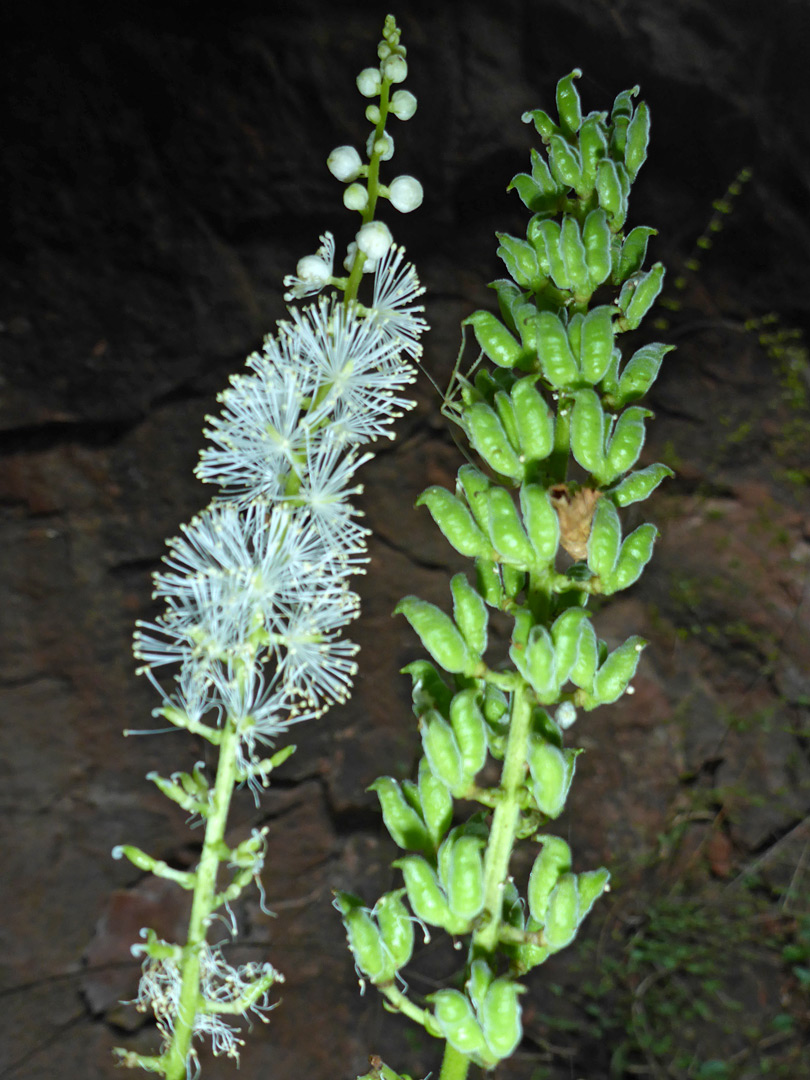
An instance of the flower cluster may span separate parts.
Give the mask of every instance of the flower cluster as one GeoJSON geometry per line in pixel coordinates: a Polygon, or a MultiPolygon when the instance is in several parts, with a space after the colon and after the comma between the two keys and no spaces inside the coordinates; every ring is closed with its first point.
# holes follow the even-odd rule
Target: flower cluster
{"type": "Polygon", "coordinates": [[[363,222],[345,262],[350,269],[361,251],[364,271],[373,269],[373,293],[369,307],[353,297],[349,279],[333,278],[335,246],[331,232],[323,235],[317,252],[298,261],[297,275],[285,278],[287,300],[315,295],[331,285],[337,290],[302,309],[294,309],[220,396],[221,414],[207,418],[209,446],[202,451],[196,474],[221,489],[213,503],[168,543],[167,569],[155,575],[155,596],[165,601],[166,609],[154,622],[140,622],[135,637],[135,654],[156,686],[156,671],[170,664],[180,665],[171,693],[164,690],[161,714],[185,726],[219,728],[227,716],[241,734],[243,757],[252,758],[256,741],[269,741],[291,723],[315,716],[349,696],[357,647],[340,636],[344,626],[358,615],[358,601],[347,580],[366,560],[366,531],[351,500],[362,490],[355,473],[373,456],[360,448],[390,433],[391,422],[414,404],[403,392],[414,379],[425,325],[417,299],[423,291],[414,268],[393,243],[389,228],[371,216],[377,195],[384,194],[403,210],[421,202],[421,187],[411,177],[398,177],[388,189],[377,183],[379,163],[393,154],[393,143],[383,130],[387,111],[406,119],[415,112],[416,98],[400,89],[388,99],[389,84],[404,79],[408,67],[393,23],[380,43],[380,68],[362,71],[357,83],[364,96],[380,95],[380,106],[372,106],[376,127],[368,141],[369,164],[350,146],[335,149],[327,165],[343,181],[364,176],[363,222]]]}

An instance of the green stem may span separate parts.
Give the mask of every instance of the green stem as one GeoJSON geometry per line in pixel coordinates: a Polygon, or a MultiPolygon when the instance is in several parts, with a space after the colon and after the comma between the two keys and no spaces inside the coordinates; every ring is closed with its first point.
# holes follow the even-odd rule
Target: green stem
{"type": "Polygon", "coordinates": [[[495,808],[484,861],[485,891],[484,909],[489,915],[488,920],[473,933],[472,950],[474,955],[483,953],[492,954],[497,946],[502,915],[503,892],[508,875],[511,856],[516,839],[520,808],[520,794],[525,779],[527,748],[531,717],[531,704],[525,683],[514,691],[507,744],[500,784],[501,798],[495,808]]]}
{"type": "Polygon", "coordinates": [[[201,1001],[200,975],[201,971],[201,957],[215,904],[217,874],[231,800],[237,777],[237,755],[239,736],[230,717],[223,728],[216,779],[211,798],[211,807],[207,822],[201,858],[196,873],[196,881],[189,924],[187,942],[183,948],[182,973],[182,985],[172,1041],[163,1054],[165,1080],[185,1080],[195,1021],[201,1001]]]}
{"type": "Polygon", "coordinates": [[[445,1048],[439,1080],[465,1080],[470,1064],[470,1059],[452,1046],[448,1041],[445,1048]]]}

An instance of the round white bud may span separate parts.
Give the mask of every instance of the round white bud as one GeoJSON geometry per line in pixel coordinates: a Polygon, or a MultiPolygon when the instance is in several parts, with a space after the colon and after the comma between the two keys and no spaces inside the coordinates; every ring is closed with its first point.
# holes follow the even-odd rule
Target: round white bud
{"type": "Polygon", "coordinates": [[[362,162],[359,154],[353,146],[340,146],[333,149],[327,160],[329,171],[339,180],[346,182],[354,180],[360,173],[362,169],[362,162]]]}
{"type": "Polygon", "coordinates": [[[368,203],[368,190],[364,185],[357,183],[351,183],[344,191],[343,200],[346,207],[351,210],[362,211],[365,209],[368,203]]]}
{"type": "Polygon", "coordinates": [[[393,157],[394,151],[394,142],[391,136],[385,130],[379,139],[375,139],[375,132],[372,132],[368,138],[366,148],[369,159],[375,151],[380,156],[380,160],[386,161],[393,157]]]}
{"type": "Polygon", "coordinates": [[[403,121],[410,119],[415,113],[417,106],[417,100],[414,94],[407,90],[402,89],[398,89],[393,94],[390,101],[390,111],[399,119],[403,121]]]}
{"type": "MultiPolygon", "coordinates": [[[[351,241],[347,248],[347,253],[343,263],[345,269],[350,273],[353,267],[358,247],[357,242],[351,241]]],[[[366,258],[363,267],[363,273],[371,273],[375,271],[377,263],[375,259],[366,258]]]]}
{"type": "Polygon", "coordinates": [[[558,725],[564,730],[570,727],[576,721],[576,709],[572,702],[567,701],[560,704],[555,713],[555,719],[558,725]]]}
{"type": "Polygon", "coordinates": [[[371,104],[366,107],[365,114],[366,119],[371,123],[376,125],[380,119],[380,112],[379,107],[375,104],[371,104]]]}
{"type": "Polygon", "coordinates": [[[370,98],[378,95],[381,87],[381,76],[379,68],[364,68],[357,77],[356,81],[358,89],[363,96],[370,98]]]}
{"type": "Polygon", "coordinates": [[[389,198],[393,206],[402,213],[408,213],[422,205],[424,195],[423,188],[420,182],[412,176],[402,175],[393,180],[389,187],[389,198]]]}
{"type": "Polygon", "coordinates": [[[397,55],[392,55],[383,60],[381,67],[383,77],[393,83],[401,83],[406,79],[408,72],[408,67],[407,62],[404,57],[397,55]]]}
{"type": "Polygon", "coordinates": [[[387,225],[379,221],[372,221],[362,226],[357,235],[356,240],[359,250],[369,258],[376,262],[384,256],[393,242],[393,237],[387,225]]]}
{"type": "Polygon", "coordinates": [[[323,287],[327,284],[331,276],[331,271],[327,262],[318,255],[308,255],[298,261],[296,269],[296,275],[304,284],[323,287]]]}
{"type": "Polygon", "coordinates": [[[387,42],[383,41],[379,43],[377,50],[378,57],[382,60],[390,56],[391,54],[391,46],[387,42]]]}

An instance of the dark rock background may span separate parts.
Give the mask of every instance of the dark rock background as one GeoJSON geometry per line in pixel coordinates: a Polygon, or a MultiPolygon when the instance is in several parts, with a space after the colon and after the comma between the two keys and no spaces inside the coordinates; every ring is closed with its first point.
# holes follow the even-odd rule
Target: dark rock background
{"type": "MultiPolygon", "coordinates": [[[[532,133],[519,119],[527,107],[552,107],[555,81],[578,64],[585,109],[608,107],[617,91],[639,82],[653,113],[652,149],[631,205],[631,221],[659,227],[652,254],[670,266],[669,304],[643,332],[678,344],[651,396],[656,412],[644,460],[666,460],[679,471],[645,509],[664,534],[642,583],[605,606],[600,630],[612,643],[635,631],[650,639],[632,697],[581,719],[572,733],[585,749],[563,830],[582,869],[606,861],[616,878],[581,942],[533,975],[524,1003],[526,1040],[504,1075],[563,1078],[804,1075],[810,1006],[805,927],[810,831],[809,364],[803,332],[807,330],[810,229],[807,49],[810,12],[804,0],[712,3],[707,0],[513,0],[445,5],[403,0],[396,6],[420,111],[396,131],[395,171],[417,174],[428,194],[417,214],[389,220],[428,285],[425,371],[446,386],[458,348],[460,318],[493,301],[485,283],[499,275],[493,231],[523,232],[527,216],[506,183],[525,166],[532,133]],[[742,166],[754,171],[709,251],[695,248],[719,198],[742,166]]],[[[154,1030],[118,998],[132,996],[138,973],[126,950],[145,923],[170,934],[185,912],[176,892],[109,856],[113,844],[131,841],[180,866],[193,859],[197,837],[143,775],[189,767],[202,750],[183,734],[123,738],[122,729],[147,729],[155,698],[130,659],[132,622],[151,613],[149,581],[165,542],[211,495],[192,479],[204,419],[218,391],[283,312],[281,278],[329,227],[345,245],[354,225],[323,162],[333,145],[366,140],[355,74],[373,61],[387,4],[234,3],[206,7],[177,1],[157,4],[6,5],[1,16],[4,222],[0,244],[0,669],[2,841],[0,1078],[100,1080],[113,1075],[110,1047],[154,1048],[154,1030]]],[[[460,458],[427,377],[417,384],[418,407],[365,471],[365,509],[375,533],[359,625],[362,670],[352,702],[293,734],[300,748],[259,808],[238,799],[232,836],[269,824],[268,919],[252,896],[240,910],[244,957],[268,957],[288,975],[280,1008],[247,1036],[241,1065],[203,1058],[203,1077],[352,1078],[373,1051],[417,1077],[437,1068],[437,1047],[384,1013],[373,991],[361,999],[329,890],[340,886],[374,899],[393,883],[390,845],[366,787],[380,772],[408,775],[419,753],[402,666],[419,651],[406,625],[389,614],[405,591],[444,602],[449,572],[462,565],[412,501],[427,483],[452,484],[460,458]]],[[[430,945],[407,972],[414,993],[427,993],[453,972],[453,957],[430,945]]]]}

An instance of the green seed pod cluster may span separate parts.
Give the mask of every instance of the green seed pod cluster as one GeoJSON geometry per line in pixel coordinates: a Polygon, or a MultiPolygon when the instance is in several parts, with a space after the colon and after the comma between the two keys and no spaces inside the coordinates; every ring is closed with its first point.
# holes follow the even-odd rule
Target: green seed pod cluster
{"type": "Polygon", "coordinates": [[[618,95],[610,110],[584,113],[577,84],[582,74],[577,68],[556,85],[556,118],[540,109],[527,113],[544,145],[532,151],[530,169],[510,182],[529,212],[525,237],[497,233],[498,252],[508,275],[492,283],[498,311],[478,310],[465,319],[480,353],[466,376],[458,375],[443,411],[461,430],[471,450],[452,491],[434,484],[419,497],[453,550],[474,564],[453,576],[446,605],[407,595],[398,606],[430,657],[407,665],[422,751],[417,782],[384,776],[374,783],[388,833],[403,853],[395,861],[405,885],[369,910],[342,895],[341,905],[359,972],[382,987],[392,1009],[403,1009],[471,1061],[489,1069],[514,1052],[521,1039],[520,977],[570,943],[609,882],[607,869],[575,870],[569,844],[546,829],[564,812],[580,751],[571,741],[591,710],[628,693],[646,642],[638,635],[611,645],[599,638],[588,604],[593,595],[609,596],[635,584],[651,557],[658,530],[649,522],[625,528],[624,509],[649,497],[672,470],[644,460],[646,427],[653,414],[643,403],[671,345],[643,343],[625,360],[621,335],[638,330],[662,289],[664,267],[646,260],[653,228],[641,225],[625,231],[631,188],[646,158],[651,118],[635,87],[618,95]],[[390,990],[390,980],[410,956],[410,940],[401,918],[406,902],[415,919],[467,942],[462,976],[417,1005],[390,990]],[[509,874],[516,845],[534,844],[534,862],[524,897],[509,874]]]}

